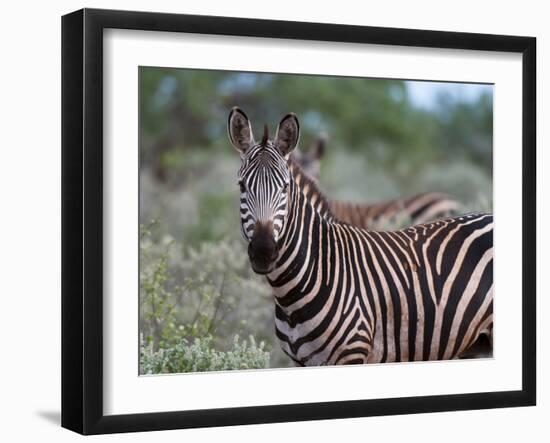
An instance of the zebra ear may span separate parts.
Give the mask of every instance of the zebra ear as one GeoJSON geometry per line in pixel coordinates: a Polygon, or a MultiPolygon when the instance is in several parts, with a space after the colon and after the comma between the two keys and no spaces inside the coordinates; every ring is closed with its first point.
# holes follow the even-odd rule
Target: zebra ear
{"type": "Polygon", "coordinates": [[[327,138],[328,138],[326,134],[322,133],[317,137],[311,145],[310,149],[309,149],[308,153],[311,158],[315,160],[319,160],[323,158],[326,150],[327,138]]]}
{"type": "Polygon", "coordinates": [[[275,141],[275,146],[278,148],[282,155],[286,157],[294,150],[298,143],[299,137],[299,125],[297,117],[294,113],[290,113],[283,118],[279,124],[275,141]]]}
{"type": "Polygon", "coordinates": [[[250,122],[245,113],[237,107],[234,107],[229,114],[228,123],[229,138],[234,147],[242,154],[244,154],[255,143],[250,122]]]}

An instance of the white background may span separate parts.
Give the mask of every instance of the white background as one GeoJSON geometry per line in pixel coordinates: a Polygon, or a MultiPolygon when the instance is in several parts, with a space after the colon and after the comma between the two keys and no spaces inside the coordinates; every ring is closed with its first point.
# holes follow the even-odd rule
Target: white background
{"type": "MultiPolygon", "coordinates": [[[[0,329],[2,344],[0,367],[0,435],[4,441],[71,441],[83,438],[59,428],[60,390],[60,15],[83,6],[296,20],[538,36],[538,144],[540,153],[546,133],[542,123],[550,121],[548,90],[542,89],[542,77],[550,78],[550,31],[547,26],[548,12],[543,10],[544,2],[529,1],[515,2],[509,7],[500,2],[463,1],[452,5],[434,1],[365,3],[340,1],[323,6],[318,3],[279,0],[275,2],[237,1],[168,2],[159,0],[153,3],[136,0],[103,2],[91,0],[85,3],[74,1],[29,4],[10,2],[2,6],[2,67],[0,74],[0,112],[2,157],[0,163],[0,259],[2,297],[0,329]]],[[[93,440],[159,441],[263,441],[313,439],[324,441],[353,437],[387,442],[405,438],[409,441],[456,441],[490,439],[497,441],[547,441],[549,435],[550,389],[547,381],[550,327],[541,320],[550,303],[543,297],[550,292],[550,282],[539,280],[539,373],[538,406],[533,408],[431,414],[253,426],[201,430],[171,431],[98,437],[93,440]]],[[[539,155],[539,227],[550,215],[550,200],[540,198],[548,193],[548,179],[543,176],[544,158],[539,155]]],[[[550,246],[548,233],[539,229],[539,274],[550,265],[550,253],[540,251],[550,246]]]]}

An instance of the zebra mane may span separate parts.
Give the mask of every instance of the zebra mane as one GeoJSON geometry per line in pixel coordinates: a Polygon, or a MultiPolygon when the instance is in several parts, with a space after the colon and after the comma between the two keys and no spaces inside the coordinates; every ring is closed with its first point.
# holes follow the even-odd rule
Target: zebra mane
{"type": "Polygon", "coordinates": [[[329,201],[328,200],[319,188],[317,181],[304,171],[300,164],[295,160],[293,156],[289,156],[288,162],[291,173],[296,183],[308,198],[319,213],[324,217],[330,220],[337,220],[330,209],[329,201]]]}

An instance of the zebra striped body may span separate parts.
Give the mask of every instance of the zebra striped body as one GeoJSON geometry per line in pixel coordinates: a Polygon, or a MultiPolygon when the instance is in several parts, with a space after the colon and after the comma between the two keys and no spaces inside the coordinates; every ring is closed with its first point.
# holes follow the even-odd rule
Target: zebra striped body
{"type": "MultiPolygon", "coordinates": [[[[241,194],[241,217],[243,225],[252,218],[254,229],[245,230],[252,266],[266,275],[274,294],[277,335],[285,352],[299,365],[355,364],[359,363],[447,359],[459,357],[482,334],[492,335],[493,301],[492,255],[492,216],[488,214],[470,214],[392,232],[372,232],[335,220],[315,182],[308,178],[293,161],[288,159],[288,147],[297,144],[297,135],[286,146],[277,140],[285,136],[285,130],[273,143],[265,137],[259,145],[252,141],[244,146],[239,180],[246,182],[248,187],[241,194]],[[270,227],[273,232],[276,220],[260,220],[249,196],[259,193],[260,187],[250,188],[262,167],[270,171],[261,185],[264,201],[276,202],[273,208],[282,218],[277,233],[266,234],[270,227]],[[274,247],[266,238],[276,237],[274,247]],[[285,184],[281,186],[280,177],[284,177],[285,184]]],[[[297,122],[287,116],[280,124],[289,134],[298,133],[297,122]]]]}
{"type": "Polygon", "coordinates": [[[284,350],[299,364],[308,365],[450,359],[463,354],[481,333],[490,333],[492,326],[492,216],[487,214],[474,214],[448,219],[393,232],[368,232],[344,223],[328,220],[320,214],[311,200],[316,191],[307,192],[297,185],[293,209],[289,216],[289,231],[285,237],[275,271],[267,275],[273,289],[276,302],[276,330],[284,350]]]}
{"type": "MultiPolygon", "coordinates": [[[[380,230],[389,225],[394,226],[400,226],[420,224],[450,216],[458,213],[460,204],[446,194],[437,192],[425,192],[406,198],[402,198],[373,203],[356,203],[339,200],[329,200],[328,202],[331,212],[341,221],[366,229],[380,230]]],[[[318,182],[320,175],[320,161],[326,150],[326,137],[322,136],[316,139],[306,152],[296,151],[292,154],[293,158],[308,176],[318,182]]]]}

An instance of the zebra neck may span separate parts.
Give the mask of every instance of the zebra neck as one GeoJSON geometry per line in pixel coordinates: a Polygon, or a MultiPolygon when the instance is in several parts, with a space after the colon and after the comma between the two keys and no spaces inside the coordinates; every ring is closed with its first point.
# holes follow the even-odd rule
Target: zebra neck
{"type": "Polygon", "coordinates": [[[331,222],[322,213],[317,205],[320,200],[311,198],[311,188],[297,180],[291,180],[288,207],[288,213],[283,235],[279,241],[280,249],[276,267],[268,276],[268,280],[274,290],[274,296],[280,299],[287,298],[297,299],[313,295],[312,293],[320,289],[319,281],[321,274],[326,273],[327,262],[325,258],[329,231],[331,222]]]}
{"type": "Polygon", "coordinates": [[[307,192],[295,182],[291,182],[289,204],[286,229],[275,270],[266,276],[273,290],[275,305],[275,320],[277,335],[285,352],[299,364],[304,365],[324,364],[332,358],[335,362],[348,346],[343,334],[353,334],[347,339],[352,340],[352,348],[359,342],[365,343],[365,349],[370,349],[375,325],[375,314],[371,306],[371,300],[361,299],[363,283],[355,280],[356,274],[349,261],[353,254],[347,244],[350,227],[328,219],[319,212],[309,198],[307,192]],[[333,347],[323,347],[321,341],[332,335],[333,330],[343,342],[339,346],[339,351],[332,354],[333,347]]]}
{"type": "Polygon", "coordinates": [[[328,220],[334,220],[334,217],[331,211],[329,202],[319,188],[318,183],[305,172],[298,163],[291,159],[289,161],[289,165],[292,179],[295,184],[311,206],[323,217],[328,220]]]}

